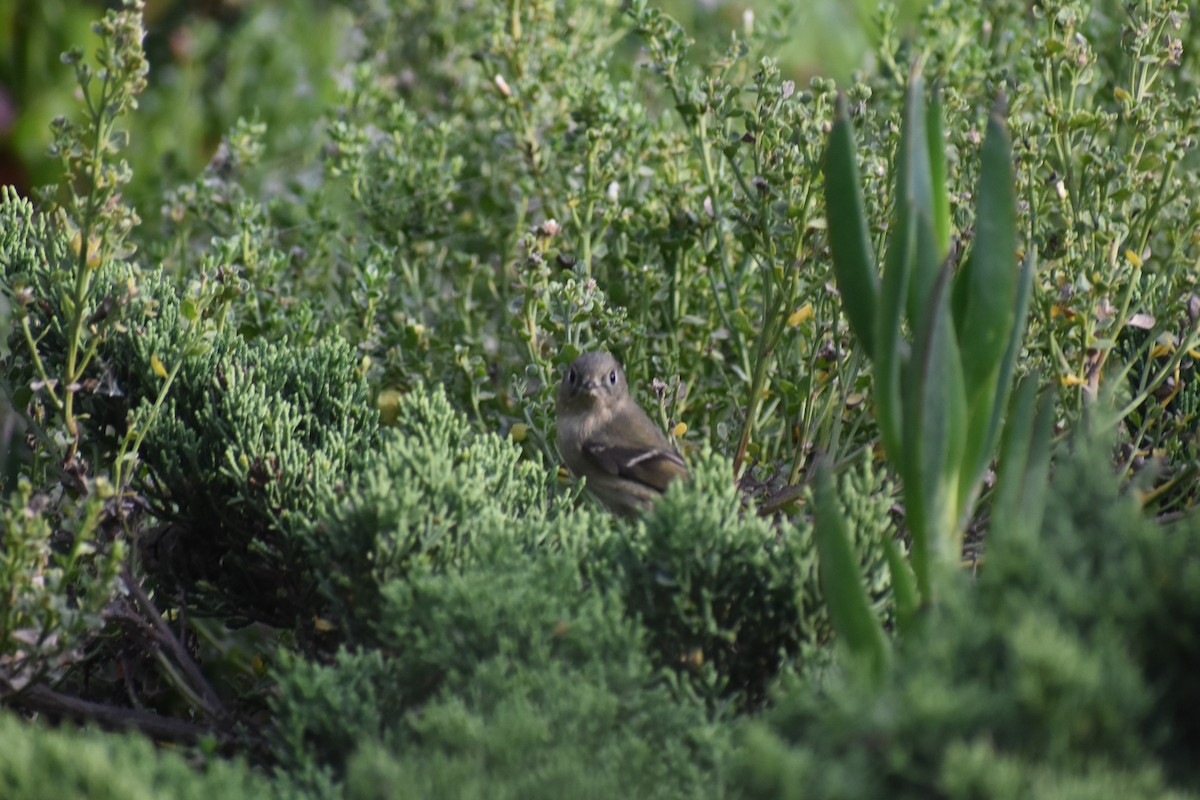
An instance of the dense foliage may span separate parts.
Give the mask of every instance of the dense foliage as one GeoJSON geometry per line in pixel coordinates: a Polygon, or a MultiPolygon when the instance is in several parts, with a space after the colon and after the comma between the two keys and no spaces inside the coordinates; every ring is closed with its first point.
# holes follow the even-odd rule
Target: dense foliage
{"type": "MultiPolygon", "coordinates": [[[[1199,73],[1189,3],[933,1],[909,22],[884,3],[846,36],[870,41],[859,72],[802,78],[789,43],[794,11],[695,17],[703,43],[649,2],[532,1],[499,5],[373,0],[331,6],[284,2],[217,16],[128,0],[81,36],[73,13],[22,15],[31,40],[68,50],[51,77],[26,78],[12,93],[27,113],[12,150],[56,97],[63,104],[40,138],[60,172],[27,157],[44,189],[0,192],[0,659],[0,796],[341,797],[1192,796],[1200,787],[1195,766],[1199,585],[1196,416],[1199,73]],[[639,520],[612,519],[557,465],[553,405],[558,372],[583,349],[617,353],[643,406],[676,438],[692,472],[639,520]]],[[[13,85],[40,56],[21,46],[0,70],[13,85]]]]}

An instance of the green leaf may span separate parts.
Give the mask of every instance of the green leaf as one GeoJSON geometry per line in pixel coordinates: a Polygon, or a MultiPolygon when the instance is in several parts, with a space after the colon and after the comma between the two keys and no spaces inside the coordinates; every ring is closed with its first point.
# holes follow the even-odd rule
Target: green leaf
{"type": "Polygon", "coordinates": [[[896,539],[888,535],[884,539],[884,550],[890,570],[892,593],[896,615],[897,627],[902,636],[912,632],[920,602],[912,568],[896,539]]]}
{"type": "Polygon", "coordinates": [[[1005,429],[997,466],[997,475],[992,504],[991,535],[1036,537],[1039,532],[1046,502],[1054,416],[1054,396],[1052,391],[1047,391],[1037,399],[1039,380],[1028,376],[1022,381],[1015,394],[1005,429]]]}
{"type": "MultiPolygon", "coordinates": [[[[1011,147],[1004,123],[997,111],[989,117],[986,136],[981,153],[982,164],[977,192],[974,244],[972,255],[959,275],[965,300],[958,319],[964,358],[963,369],[968,385],[978,385],[997,369],[1001,357],[1009,343],[1018,286],[1015,184],[1011,156],[1011,147]]],[[[985,417],[990,416],[991,408],[985,408],[985,417]]]]}
{"type": "Polygon", "coordinates": [[[902,452],[902,421],[904,406],[902,398],[902,375],[909,356],[909,345],[902,335],[902,324],[909,279],[915,252],[916,237],[915,232],[916,218],[910,215],[905,218],[905,225],[894,233],[889,241],[883,278],[880,309],[877,320],[876,347],[874,355],[875,367],[877,416],[885,448],[890,458],[898,463],[902,452]]]}
{"type": "MultiPolygon", "coordinates": [[[[896,219],[898,229],[907,229],[909,217],[920,214],[932,221],[935,215],[929,147],[924,106],[924,85],[919,64],[914,65],[907,90],[899,150],[897,154],[896,219]]],[[[918,238],[916,257],[913,263],[908,285],[907,309],[910,319],[920,319],[936,280],[941,259],[933,236],[926,242],[921,242],[919,226],[916,230],[918,238]]]]}
{"type": "Polygon", "coordinates": [[[890,654],[881,623],[872,611],[852,545],[845,518],[841,511],[829,464],[823,461],[817,467],[815,494],[816,515],[815,538],[818,550],[820,583],[834,627],[846,643],[854,660],[862,666],[874,685],[879,685],[890,654]]]}
{"type": "Polygon", "coordinates": [[[971,395],[968,400],[968,436],[957,500],[962,509],[973,502],[979,487],[979,481],[992,456],[1010,390],[1016,360],[1023,342],[1033,276],[1036,271],[1036,257],[1032,248],[1020,270],[1014,269],[1017,243],[1014,178],[1009,140],[1000,115],[998,108],[989,119],[987,135],[981,154],[982,162],[976,209],[976,236],[971,255],[957,279],[955,289],[956,319],[963,351],[963,370],[971,395]]]}
{"type": "MultiPolygon", "coordinates": [[[[948,548],[953,544],[960,514],[956,492],[966,436],[966,401],[960,355],[949,310],[950,267],[947,263],[942,270],[930,298],[928,318],[914,322],[917,339],[904,393],[903,465],[904,490],[907,518],[913,542],[912,559],[918,587],[924,601],[932,601],[931,566],[934,561],[949,556],[948,548]]],[[[932,226],[923,216],[918,223],[928,230],[932,226]]]]}
{"type": "Polygon", "coordinates": [[[843,308],[854,332],[869,354],[875,353],[876,317],[879,304],[880,284],[866,218],[856,157],[852,125],[847,114],[844,96],[839,94],[834,124],[829,136],[824,162],[826,211],[829,222],[829,238],[837,284],[841,295],[843,308]]]}
{"type": "Polygon", "coordinates": [[[1034,276],[1037,270],[1036,253],[1031,249],[1023,263],[1018,278],[1017,295],[1012,313],[1013,321],[1007,348],[992,376],[979,382],[969,400],[968,417],[968,440],[964,457],[964,470],[960,476],[959,499],[960,507],[972,502],[978,487],[978,483],[991,458],[1000,429],[1012,384],[1013,376],[1028,324],[1028,312],[1034,276]]]}
{"type": "Polygon", "coordinates": [[[932,96],[926,114],[927,145],[929,156],[931,181],[932,217],[938,261],[943,260],[949,252],[951,223],[949,207],[949,188],[948,184],[940,91],[936,85],[932,88],[932,96]]]}

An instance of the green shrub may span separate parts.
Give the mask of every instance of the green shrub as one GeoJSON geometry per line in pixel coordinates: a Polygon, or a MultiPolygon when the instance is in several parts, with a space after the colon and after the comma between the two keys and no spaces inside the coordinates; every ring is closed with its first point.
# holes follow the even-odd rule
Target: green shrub
{"type": "MultiPolygon", "coordinates": [[[[0,190],[0,284],[3,288],[4,310],[15,312],[0,352],[0,425],[3,429],[0,451],[3,473],[0,478],[0,631],[0,698],[47,680],[58,680],[82,657],[84,648],[103,623],[104,613],[119,593],[117,575],[127,551],[111,513],[119,501],[118,489],[107,475],[92,476],[87,462],[96,454],[69,455],[69,431],[46,422],[45,414],[56,415],[44,392],[59,394],[55,388],[68,336],[65,314],[46,313],[70,303],[67,276],[56,267],[69,260],[70,245],[46,216],[35,212],[34,206],[7,187],[0,190]],[[28,359],[27,341],[39,342],[44,361],[28,359]]],[[[100,280],[106,280],[121,269],[105,270],[100,280]]]]}
{"type": "MultiPolygon", "coordinates": [[[[825,644],[831,633],[817,576],[815,548],[807,522],[777,525],[744,511],[726,459],[707,455],[694,460],[692,480],[669,493],[642,522],[624,523],[582,508],[573,511],[553,472],[523,457],[520,446],[492,434],[479,434],[450,405],[441,389],[417,387],[397,401],[395,427],[382,433],[379,449],[366,451],[346,484],[328,493],[318,515],[293,517],[294,538],[307,541],[307,557],[329,606],[320,613],[337,633],[333,641],[379,645],[382,605],[414,570],[451,575],[489,563],[496,548],[511,547],[542,558],[558,552],[575,559],[592,590],[615,595],[647,631],[647,642],[656,664],[679,671],[711,702],[730,696],[743,708],[762,704],[773,680],[808,649],[825,644]]],[[[855,526],[854,546],[878,611],[886,614],[888,589],[881,537],[890,536],[890,485],[861,460],[842,480],[855,526]]]]}
{"type": "Polygon", "coordinates": [[[720,739],[700,707],[676,698],[644,653],[641,633],[616,600],[587,589],[573,557],[525,553],[513,541],[500,537],[480,548],[488,553],[460,571],[446,571],[427,564],[413,565],[406,576],[386,584],[379,618],[374,621],[380,648],[342,652],[327,667],[299,660],[280,671],[274,726],[277,755],[293,775],[316,769],[347,776],[348,796],[394,796],[376,778],[395,778],[394,788],[415,786],[439,796],[468,796],[490,781],[502,796],[548,796],[562,787],[594,785],[622,796],[683,796],[710,783],[720,739]]]}
{"type": "Polygon", "coordinates": [[[721,792],[714,757],[720,753],[720,737],[696,710],[675,705],[664,690],[607,691],[579,678],[571,672],[553,668],[514,679],[507,668],[484,665],[479,688],[463,699],[449,699],[429,706],[412,726],[421,744],[389,748],[372,743],[351,759],[344,792],[348,798],[456,797],[501,798],[595,798],[630,797],[658,798],[719,797],[721,792]]]}
{"type": "MultiPolygon", "coordinates": [[[[76,467],[81,481],[90,481],[89,464],[114,466],[111,480],[122,493],[130,478],[159,520],[172,522],[165,535],[142,540],[148,565],[170,584],[188,587],[197,605],[232,612],[237,617],[292,625],[312,587],[298,560],[297,544],[288,541],[279,524],[283,513],[310,514],[324,487],[344,480],[349,465],[373,440],[377,417],[351,348],[334,333],[306,347],[245,338],[214,313],[238,294],[240,281],[234,269],[217,269],[180,294],[164,276],[129,263],[111,262],[89,269],[90,302],[96,305],[86,378],[73,391],[84,414],[77,425],[84,461],[76,467]]],[[[69,271],[70,248],[50,218],[35,212],[31,203],[6,192],[0,207],[0,254],[6,289],[18,301],[20,320],[8,343],[12,353],[7,391],[23,405],[32,401],[54,408],[48,393],[67,363],[71,334],[66,311],[78,302],[69,271]],[[35,358],[25,341],[36,341],[35,358]]],[[[70,441],[58,433],[57,445],[66,449],[70,441]]],[[[45,454],[32,462],[46,468],[45,454]]]]}
{"type": "Polygon", "coordinates": [[[27,479],[21,479],[11,489],[0,512],[0,633],[0,699],[48,680],[58,680],[83,656],[83,648],[103,623],[105,613],[120,591],[116,575],[124,556],[124,542],[112,543],[112,532],[102,524],[104,505],[112,499],[112,487],[102,480],[88,498],[55,498],[35,492],[27,479]]]}
{"type": "Polygon", "coordinates": [[[186,305],[164,281],[144,281],[142,291],[154,296],[153,312],[110,341],[103,354],[113,377],[126,396],[120,406],[103,397],[92,403],[94,416],[122,427],[126,413],[153,405],[163,382],[155,368],[177,371],[164,403],[146,430],[139,455],[147,473],[137,484],[159,518],[173,523],[161,537],[147,544],[150,565],[160,576],[189,589],[198,605],[240,619],[266,621],[289,628],[302,616],[314,585],[302,559],[302,543],[291,538],[282,523],[285,514],[311,515],[326,492],[345,481],[351,466],[373,442],[378,419],[350,347],[334,334],[305,347],[245,338],[228,326],[218,327],[198,342],[185,323],[186,305]]]}
{"type": "Polygon", "coordinates": [[[744,780],[745,796],[778,796],[787,782],[805,786],[805,796],[969,797],[1056,796],[1059,791],[1080,796],[1107,785],[1119,797],[1121,785],[1134,796],[1160,796],[1173,787],[1195,789],[1198,777],[1190,753],[1195,746],[1196,726],[1182,704],[1200,688],[1192,668],[1200,652],[1193,630],[1196,604],[1200,597],[1200,566],[1194,557],[1200,530],[1193,520],[1168,528],[1145,519],[1132,499],[1121,494],[1112,476],[1096,475],[1104,449],[1090,446],[1060,466],[1042,531],[994,530],[980,581],[958,586],[951,599],[926,614],[897,657],[894,669],[878,691],[855,682],[793,686],[761,723],[751,723],[740,754],[739,781],[744,780]]]}
{"type": "MultiPolygon", "coordinates": [[[[726,697],[742,710],[762,706],[776,677],[828,642],[832,632],[818,577],[817,554],[810,524],[803,519],[777,524],[745,511],[730,476],[729,460],[709,454],[693,460],[691,482],[670,489],[642,523],[604,548],[607,558],[585,569],[600,584],[615,581],[627,607],[645,626],[655,659],[660,665],[680,671],[713,704],[726,697]]],[[[876,612],[886,615],[889,598],[888,572],[884,562],[883,537],[893,535],[888,512],[890,487],[863,461],[848,471],[841,484],[850,500],[849,516],[854,522],[853,544],[876,612]]]]}
{"type": "Polygon", "coordinates": [[[243,763],[216,758],[209,760],[202,772],[195,769],[182,754],[158,750],[151,742],[141,736],[106,734],[95,731],[51,730],[6,713],[0,715],[0,738],[6,743],[0,750],[0,794],[8,800],[185,800],[218,797],[234,800],[276,796],[267,781],[253,774],[243,763]]]}
{"type": "Polygon", "coordinates": [[[530,549],[536,542],[534,531],[569,508],[563,503],[549,504],[547,494],[556,478],[552,471],[522,456],[521,448],[509,440],[474,430],[463,415],[451,407],[443,391],[418,385],[396,403],[394,426],[380,433],[378,445],[356,453],[346,480],[325,485],[314,514],[301,507],[289,518],[296,539],[306,542],[306,556],[317,571],[334,620],[353,641],[368,635],[378,618],[382,589],[417,567],[456,571],[477,561],[489,538],[517,539],[526,534],[530,549]]]}
{"type": "MultiPolygon", "coordinates": [[[[874,69],[840,85],[816,76],[806,86],[774,61],[785,15],[744,17],[713,59],[691,45],[687,31],[645,3],[530,0],[463,11],[461,2],[386,0],[320,10],[317,20],[355,18],[336,104],[318,121],[304,92],[304,69],[331,58],[329,33],[312,15],[216,38],[212,25],[191,53],[210,53],[219,38],[249,97],[261,97],[268,125],[214,100],[228,125],[207,170],[178,190],[145,204],[163,210],[165,227],[140,225],[122,152],[140,165],[162,150],[123,126],[140,97],[152,111],[192,107],[143,93],[142,5],[132,1],[101,24],[100,62],[86,69],[73,51],[84,112],[53,127],[55,152],[66,170],[39,205],[0,197],[0,271],[12,329],[6,329],[0,394],[11,399],[24,435],[0,433],[4,457],[5,539],[0,543],[16,597],[4,609],[3,666],[112,705],[263,728],[255,712],[272,696],[271,735],[263,754],[280,768],[276,790],[378,797],[390,780],[431,794],[1012,796],[1021,794],[1162,793],[1196,785],[1194,524],[1164,535],[1111,488],[1086,484],[1108,455],[1085,455],[1087,465],[1059,469],[1060,499],[1035,538],[1032,531],[995,530],[979,582],[949,588],[940,607],[918,615],[876,690],[829,668],[835,654],[808,523],[744,513],[734,482],[791,498],[813,458],[826,454],[841,474],[857,562],[876,611],[889,615],[882,543],[892,541],[892,477],[858,464],[878,450],[863,350],[850,341],[831,273],[821,169],[825,128],[840,88],[861,144],[864,220],[888,220],[906,66],[919,59],[942,89],[947,223],[938,230],[970,251],[981,124],[1001,87],[1010,99],[1020,236],[1045,267],[1034,278],[1030,342],[1016,371],[1049,373],[1069,388],[1058,411],[1064,429],[1110,383],[1125,385],[1112,350],[1152,317],[1134,361],[1131,400],[1105,419],[1135,450],[1163,451],[1184,509],[1193,450],[1184,438],[1194,394],[1177,393],[1181,420],[1154,412],[1178,366],[1177,389],[1200,315],[1187,315],[1195,284],[1197,53],[1185,4],[938,0],[908,34],[880,9],[874,69]],[[686,422],[682,448],[723,454],[693,458],[694,480],[674,487],[647,519],[616,521],[575,507],[553,471],[555,366],[601,343],[621,353],[640,401],[664,423],[686,422]],[[204,674],[219,675],[234,664],[221,628],[255,619],[280,627],[250,629],[283,650],[273,671],[244,666],[239,681],[216,682],[219,703],[187,691],[200,652],[204,674]],[[776,703],[759,724],[747,724],[737,771],[727,774],[728,709],[747,714],[776,703]],[[152,604],[132,608],[109,578],[124,567],[132,589],[145,567],[152,604]],[[379,433],[371,399],[401,396],[396,429],[379,433]],[[320,162],[269,155],[311,152],[314,132],[324,131],[320,162]],[[312,30],[280,43],[273,54],[251,44],[312,30]]],[[[245,13],[251,26],[306,7],[297,1],[245,13]]],[[[181,118],[179,139],[196,152],[200,128],[181,118]]],[[[314,103],[333,83],[322,74],[307,95],[314,103]]],[[[890,232],[869,224],[865,233],[877,250],[890,232]]]]}

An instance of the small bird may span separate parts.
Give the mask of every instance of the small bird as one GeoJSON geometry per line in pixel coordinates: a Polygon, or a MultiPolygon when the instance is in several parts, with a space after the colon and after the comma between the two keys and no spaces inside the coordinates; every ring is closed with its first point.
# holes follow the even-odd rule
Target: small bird
{"type": "Polygon", "coordinates": [[[557,394],[557,446],[572,474],[586,478],[586,487],[613,513],[631,518],[647,509],[674,478],[687,478],[687,467],[679,453],[630,395],[625,373],[615,358],[607,352],[595,351],[580,355],[564,374],[557,394]]]}

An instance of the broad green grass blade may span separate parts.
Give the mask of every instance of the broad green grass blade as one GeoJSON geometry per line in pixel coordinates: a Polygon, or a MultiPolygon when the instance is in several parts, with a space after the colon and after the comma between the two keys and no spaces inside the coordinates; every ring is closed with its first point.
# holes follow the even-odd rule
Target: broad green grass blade
{"type": "Polygon", "coordinates": [[[829,464],[823,461],[817,468],[815,491],[816,518],[815,535],[819,558],[819,573],[821,585],[835,630],[846,643],[855,661],[863,665],[872,682],[877,686],[882,677],[890,653],[881,623],[872,611],[857,559],[852,546],[845,518],[841,511],[829,464]]]}
{"type": "MultiPolygon", "coordinates": [[[[896,218],[899,229],[907,227],[907,218],[920,213],[932,221],[934,215],[933,190],[924,104],[924,82],[917,65],[910,78],[897,157],[896,218]]],[[[926,242],[922,242],[919,225],[916,257],[913,263],[908,289],[907,308],[910,321],[924,317],[924,308],[936,281],[941,259],[938,255],[934,235],[926,242]],[[923,259],[923,251],[931,253],[932,263],[923,259]]]]}
{"type": "Polygon", "coordinates": [[[904,216],[905,225],[893,232],[889,240],[882,285],[881,300],[877,322],[876,349],[874,354],[877,416],[886,452],[895,464],[899,464],[902,456],[902,421],[903,417],[902,378],[909,355],[909,345],[901,333],[910,274],[916,248],[915,215],[904,216]]]}
{"type": "Polygon", "coordinates": [[[1031,278],[1029,258],[1018,271],[1015,187],[1010,142],[999,108],[990,115],[981,155],[982,162],[976,202],[975,239],[971,255],[957,279],[955,292],[965,380],[970,392],[968,400],[968,440],[958,493],[958,504],[965,514],[978,489],[978,481],[992,456],[1007,400],[1016,358],[1024,336],[1031,278]]]}
{"type": "Polygon", "coordinates": [[[896,615],[897,628],[902,636],[911,632],[920,606],[920,601],[912,568],[896,539],[888,535],[884,541],[884,548],[890,570],[892,594],[896,615]]]}
{"type": "Polygon", "coordinates": [[[833,128],[830,133],[824,163],[827,225],[836,279],[843,307],[852,329],[870,355],[875,354],[876,320],[879,305],[880,283],[864,208],[852,126],[846,110],[845,98],[839,95],[833,128]]]}
{"type": "Polygon", "coordinates": [[[978,385],[995,371],[1009,343],[1018,288],[1016,206],[1014,177],[1010,144],[1003,119],[994,112],[988,119],[986,136],[981,153],[981,169],[976,198],[975,232],[972,257],[967,262],[958,279],[965,282],[966,301],[961,325],[964,372],[968,385],[978,385]]]}
{"type": "Polygon", "coordinates": [[[989,462],[1000,430],[1012,385],[1016,364],[1023,344],[1028,323],[1028,313],[1034,277],[1037,271],[1036,251],[1031,247],[1024,260],[1018,277],[1017,292],[1009,341],[992,383],[993,393],[990,397],[980,395],[971,401],[990,406],[990,414],[986,426],[982,425],[983,409],[973,409],[968,421],[968,450],[964,455],[964,470],[960,477],[959,506],[965,511],[978,488],[978,482],[989,462]]]}
{"type": "MultiPolygon", "coordinates": [[[[954,541],[959,513],[956,504],[958,479],[966,433],[966,404],[960,356],[949,308],[950,264],[942,268],[928,305],[930,317],[914,323],[916,337],[912,362],[904,395],[906,407],[903,447],[906,513],[913,541],[912,556],[918,587],[924,600],[932,601],[930,569],[934,560],[944,557],[954,541]]],[[[931,222],[922,216],[918,224],[931,233],[931,222]]]]}
{"type": "Polygon", "coordinates": [[[927,146],[929,155],[931,181],[932,217],[938,261],[943,260],[949,252],[951,225],[943,124],[943,111],[939,87],[935,84],[932,89],[932,94],[926,117],[927,146]]]}
{"type": "Polygon", "coordinates": [[[1040,531],[1046,507],[1050,483],[1050,466],[1056,410],[1054,393],[1048,389],[1039,399],[1035,422],[1023,484],[1024,488],[1020,510],[1022,517],[1021,522],[1034,532],[1040,531]]]}
{"type": "Polygon", "coordinates": [[[1018,513],[1023,484],[1023,475],[1029,460],[1037,394],[1037,380],[1027,378],[1022,381],[1014,395],[997,462],[995,488],[992,495],[990,531],[996,532],[1007,531],[1019,517],[1018,513]]]}
{"type": "Polygon", "coordinates": [[[1039,400],[1037,395],[1039,380],[1028,376],[1020,384],[1014,396],[997,463],[997,477],[992,503],[991,535],[1035,537],[1040,528],[1047,492],[1054,414],[1053,392],[1046,391],[1039,400]]]}

